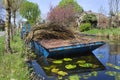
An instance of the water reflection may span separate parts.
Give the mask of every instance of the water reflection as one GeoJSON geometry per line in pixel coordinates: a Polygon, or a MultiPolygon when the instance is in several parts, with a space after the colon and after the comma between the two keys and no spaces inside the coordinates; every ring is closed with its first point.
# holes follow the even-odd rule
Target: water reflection
{"type": "MultiPolygon", "coordinates": [[[[101,74],[103,78],[103,75],[105,77],[106,75],[106,79],[104,80],[120,80],[120,76],[119,78],[120,74],[120,44],[116,44],[112,43],[111,45],[110,43],[105,45],[104,45],[97,49],[93,51],[94,55],[100,60],[98,61],[102,61],[101,62],[106,68],[106,70],[104,71],[102,71],[98,72],[103,74],[101,74]],[[109,79],[108,75],[109,76],[113,77],[109,79]]],[[[91,80],[97,80],[95,79],[91,78],[93,79],[91,80]]],[[[98,78],[100,78],[99,75],[98,78]]]]}
{"type": "Polygon", "coordinates": [[[111,54],[119,54],[120,52],[120,45],[118,44],[110,44],[110,50],[111,54]]]}
{"type": "Polygon", "coordinates": [[[120,80],[120,46],[119,44],[115,44],[111,43],[113,44],[108,43],[104,45],[97,49],[93,51],[93,53],[98,59],[106,68],[106,70],[97,71],[97,75],[95,76],[90,73],[92,72],[84,73],[80,73],[79,76],[79,80],[120,80]]]}
{"type": "Polygon", "coordinates": [[[111,54],[110,52],[110,58],[112,63],[118,66],[120,66],[120,44],[115,44],[113,45],[114,44],[110,45],[110,50],[111,54]]]}
{"type": "Polygon", "coordinates": [[[103,65],[105,66],[106,63],[109,62],[109,58],[110,48],[108,47],[111,47],[107,44],[104,45],[97,49],[93,51],[94,54],[103,65]]]}

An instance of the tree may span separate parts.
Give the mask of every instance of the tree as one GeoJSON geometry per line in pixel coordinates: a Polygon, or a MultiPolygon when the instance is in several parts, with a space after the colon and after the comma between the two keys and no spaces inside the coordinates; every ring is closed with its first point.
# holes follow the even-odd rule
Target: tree
{"type": "Polygon", "coordinates": [[[67,5],[72,5],[74,8],[75,12],[79,13],[83,12],[83,8],[74,0],[61,0],[58,6],[63,7],[65,7],[67,5]]]}
{"type": "Polygon", "coordinates": [[[113,0],[109,0],[109,16],[110,14],[109,22],[109,26],[112,27],[112,21],[113,11],[114,13],[113,8],[113,0]]]}
{"type": "Polygon", "coordinates": [[[13,35],[15,34],[16,22],[16,13],[20,7],[21,5],[25,0],[10,0],[11,8],[12,13],[13,15],[14,25],[15,26],[11,27],[11,37],[13,40],[13,35]],[[13,29],[13,27],[14,27],[14,28],[13,29]]]}
{"type": "Polygon", "coordinates": [[[2,11],[3,13],[2,9],[2,5],[0,3],[0,19],[2,19],[2,11]]]}
{"type": "MultiPolygon", "coordinates": [[[[97,16],[98,17],[98,23],[97,26],[98,28],[103,27],[103,26],[101,26],[102,23],[107,22],[105,21],[106,20],[104,15],[106,14],[105,8],[103,6],[100,6],[99,12],[97,16]]],[[[106,27],[108,27],[107,25],[106,27]]],[[[105,26],[104,26],[105,27],[105,26]]]]}
{"type": "Polygon", "coordinates": [[[120,3],[120,0],[115,0],[115,7],[114,5],[115,9],[116,21],[116,26],[118,27],[120,25],[119,22],[119,9],[120,5],[119,7],[120,3]]]}
{"type": "Polygon", "coordinates": [[[6,33],[5,37],[6,35],[5,44],[6,42],[5,47],[7,52],[9,53],[13,52],[11,51],[10,42],[10,27],[11,15],[10,2],[10,0],[4,0],[5,7],[6,11],[6,16],[5,29],[5,35],[6,33]]]}
{"type": "Polygon", "coordinates": [[[39,16],[40,15],[40,11],[38,5],[34,3],[27,1],[26,1],[21,5],[20,9],[20,13],[23,18],[26,18],[32,25],[35,21],[36,23],[36,20],[39,16]]]}
{"type": "Polygon", "coordinates": [[[109,16],[110,14],[109,26],[112,27],[113,17],[114,15],[116,19],[115,18],[116,26],[119,26],[119,15],[118,17],[119,13],[119,9],[120,5],[119,7],[120,1],[120,0],[110,0],[108,1],[109,5],[109,16]]]}
{"type": "Polygon", "coordinates": [[[0,0],[0,19],[3,19],[5,16],[4,11],[5,13],[5,9],[3,4],[3,0],[0,0]]]}

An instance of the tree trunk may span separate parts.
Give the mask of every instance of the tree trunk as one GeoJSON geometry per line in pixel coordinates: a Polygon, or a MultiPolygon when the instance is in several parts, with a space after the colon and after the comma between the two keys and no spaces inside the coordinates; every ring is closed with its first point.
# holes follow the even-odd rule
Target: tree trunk
{"type": "Polygon", "coordinates": [[[16,11],[13,12],[14,18],[13,16],[14,20],[14,25],[13,28],[14,26],[13,31],[13,35],[15,35],[16,31],[16,11]]]}
{"type": "Polygon", "coordinates": [[[112,15],[110,15],[109,24],[109,28],[113,27],[112,26],[112,15]]]}
{"type": "Polygon", "coordinates": [[[11,52],[10,41],[10,26],[11,14],[11,10],[10,9],[6,9],[6,16],[5,29],[5,35],[6,33],[5,37],[6,35],[5,44],[5,48],[7,52],[7,53],[11,53],[12,51],[11,52]]]}
{"type": "Polygon", "coordinates": [[[10,25],[10,39],[12,39],[12,25],[10,25]]]}
{"type": "Polygon", "coordinates": [[[13,27],[10,23],[10,39],[13,40],[13,27]]]}

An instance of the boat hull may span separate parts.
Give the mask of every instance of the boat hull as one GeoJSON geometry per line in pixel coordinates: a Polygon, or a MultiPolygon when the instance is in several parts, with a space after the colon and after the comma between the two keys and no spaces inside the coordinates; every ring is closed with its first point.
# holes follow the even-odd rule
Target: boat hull
{"type": "Polygon", "coordinates": [[[51,48],[47,49],[36,41],[32,41],[31,44],[31,48],[32,46],[35,52],[38,56],[43,56],[53,58],[57,58],[60,57],[60,58],[64,57],[62,58],[67,57],[71,57],[81,55],[86,55],[86,53],[91,52],[96,49],[105,44],[105,42],[95,42],[84,44],[80,44],[67,46],[63,46],[54,48],[51,48]]]}

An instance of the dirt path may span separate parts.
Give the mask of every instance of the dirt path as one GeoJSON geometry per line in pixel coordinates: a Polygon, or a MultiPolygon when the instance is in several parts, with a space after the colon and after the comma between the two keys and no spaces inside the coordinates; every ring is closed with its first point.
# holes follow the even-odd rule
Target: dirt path
{"type": "Polygon", "coordinates": [[[0,32],[0,37],[5,35],[5,32],[1,31],[0,32]]]}

